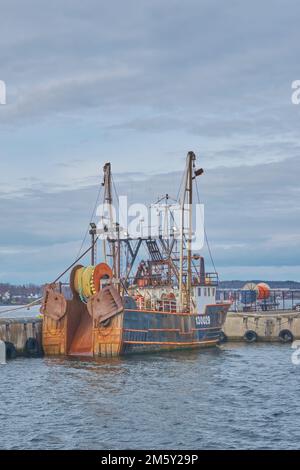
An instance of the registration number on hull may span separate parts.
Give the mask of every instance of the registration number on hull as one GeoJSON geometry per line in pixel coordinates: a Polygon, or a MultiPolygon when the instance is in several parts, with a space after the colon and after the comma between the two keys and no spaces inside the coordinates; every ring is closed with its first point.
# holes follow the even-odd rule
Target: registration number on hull
{"type": "Polygon", "coordinates": [[[196,316],[196,324],[200,326],[209,326],[211,323],[211,317],[207,315],[196,316]]]}

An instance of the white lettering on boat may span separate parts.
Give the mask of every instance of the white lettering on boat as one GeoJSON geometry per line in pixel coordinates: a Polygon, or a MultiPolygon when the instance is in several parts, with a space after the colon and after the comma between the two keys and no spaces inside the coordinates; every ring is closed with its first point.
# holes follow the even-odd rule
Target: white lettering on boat
{"type": "Polygon", "coordinates": [[[199,325],[209,326],[211,324],[211,320],[210,316],[206,315],[204,316],[197,316],[196,319],[196,324],[199,325]]]}

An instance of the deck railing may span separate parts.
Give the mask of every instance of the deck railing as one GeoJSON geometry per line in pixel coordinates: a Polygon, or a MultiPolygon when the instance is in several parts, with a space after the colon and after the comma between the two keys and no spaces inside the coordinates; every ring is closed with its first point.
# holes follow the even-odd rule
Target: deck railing
{"type": "Polygon", "coordinates": [[[161,300],[146,299],[141,296],[135,299],[138,310],[148,310],[161,312],[165,312],[176,313],[177,311],[177,304],[176,300],[163,299],[161,300]]]}

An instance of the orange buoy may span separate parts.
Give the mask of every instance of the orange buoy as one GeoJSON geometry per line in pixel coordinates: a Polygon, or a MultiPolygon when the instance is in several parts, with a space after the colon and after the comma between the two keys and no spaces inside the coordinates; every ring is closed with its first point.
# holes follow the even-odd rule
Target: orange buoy
{"type": "Polygon", "coordinates": [[[100,290],[100,286],[101,280],[109,278],[109,279],[113,277],[113,273],[111,268],[105,263],[100,263],[95,267],[93,275],[93,280],[95,292],[98,293],[100,290]]]}
{"type": "Polygon", "coordinates": [[[258,293],[258,297],[257,295],[258,300],[262,300],[266,299],[270,297],[270,287],[268,284],[264,283],[259,283],[258,285],[257,283],[258,293]]]}

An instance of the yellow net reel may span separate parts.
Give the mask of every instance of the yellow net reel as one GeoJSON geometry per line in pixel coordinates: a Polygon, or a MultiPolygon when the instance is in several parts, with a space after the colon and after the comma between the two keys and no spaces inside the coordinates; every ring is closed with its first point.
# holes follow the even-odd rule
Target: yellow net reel
{"type": "Polygon", "coordinates": [[[75,272],[72,278],[73,280],[73,287],[75,291],[79,296],[83,303],[87,303],[88,299],[97,293],[100,289],[100,284],[102,279],[107,278],[112,278],[112,270],[106,263],[101,263],[96,266],[86,266],[88,267],[79,266],[75,268],[75,272]]]}
{"type": "Polygon", "coordinates": [[[84,297],[87,298],[91,297],[93,294],[91,287],[93,284],[93,278],[94,268],[93,266],[89,266],[85,268],[84,269],[82,273],[82,289],[84,297]]]}

